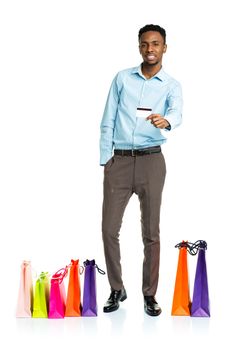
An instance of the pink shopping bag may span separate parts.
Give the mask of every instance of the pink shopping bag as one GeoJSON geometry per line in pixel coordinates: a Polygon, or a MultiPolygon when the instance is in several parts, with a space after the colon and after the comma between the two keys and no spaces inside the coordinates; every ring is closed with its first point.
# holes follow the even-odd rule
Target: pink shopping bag
{"type": "Polygon", "coordinates": [[[32,275],[31,262],[29,261],[23,261],[21,265],[20,282],[16,312],[16,317],[31,317],[32,312],[33,298],[33,288],[32,275]]]}
{"type": "Polygon", "coordinates": [[[66,265],[66,267],[59,270],[52,276],[51,281],[50,291],[49,306],[49,313],[48,317],[51,318],[64,318],[66,305],[66,295],[64,282],[64,278],[67,276],[68,272],[68,268],[66,265]]]}

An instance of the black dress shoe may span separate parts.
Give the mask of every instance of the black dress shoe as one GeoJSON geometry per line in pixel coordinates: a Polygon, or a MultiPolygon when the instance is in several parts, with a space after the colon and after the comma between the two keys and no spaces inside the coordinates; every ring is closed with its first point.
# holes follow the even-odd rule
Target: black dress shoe
{"type": "Polygon", "coordinates": [[[151,316],[156,316],[160,315],[161,311],[162,311],[160,307],[157,302],[153,296],[144,296],[144,309],[147,314],[151,316]]]}
{"type": "Polygon", "coordinates": [[[103,311],[106,313],[115,311],[119,308],[119,304],[120,300],[121,302],[125,300],[127,297],[126,291],[123,286],[123,288],[122,289],[117,291],[118,290],[112,290],[108,300],[107,301],[104,306],[103,311]]]}

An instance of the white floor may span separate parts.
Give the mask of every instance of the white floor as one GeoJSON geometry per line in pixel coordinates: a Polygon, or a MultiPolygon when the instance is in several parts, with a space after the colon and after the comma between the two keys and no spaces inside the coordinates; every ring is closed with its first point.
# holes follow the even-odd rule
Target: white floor
{"type": "Polygon", "coordinates": [[[136,310],[133,310],[134,306],[128,299],[117,312],[110,314],[104,314],[100,311],[98,317],[94,318],[71,318],[60,320],[38,319],[16,319],[13,317],[7,320],[7,326],[3,338],[6,338],[7,349],[18,347],[20,349],[63,349],[81,346],[81,348],[90,349],[117,349],[119,344],[128,346],[143,345],[155,347],[158,346],[170,346],[174,348],[185,349],[197,348],[202,349],[203,347],[218,346],[222,340],[228,340],[228,336],[230,328],[226,319],[209,318],[171,317],[165,310],[159,318],[151,318],[144,314],[141,305],[137,305],[136,310]]]}
{"type": "Polygon", "coordinates": [[[227,291],[224,291],[222,299],[216,298],[212,292],[212,299],[211,318],[171,317],[172,289],[167,291],[161,291],[158,298],[163,310],[162,314],[156,318],[152,318],[145,314],[143,310],[142,295],[128,290],[128,299],[121,304],[119,310],[113,313],[105,314],[102,311],[102,306],[108,295],[106,279],[104,282],[98,280],[98,317],[85,318],[81,317],[77,318],[53,319],[15,319],[14,312],[13,302],[10,307],[8,298],[14,296],[9,294],[2,305],[1,330],[1,342],[5,341],[6,346],[5,349],[13,349],[15,348],[27,350],[32,349],[55,349],[59,350],[64,349],[78,348],[85,349],[118,349],[118,346],[134,347],[135,346],[149,346],[154,349],[158,346],[160,349],[170,347],[180,349],[199,349],[208,348],[211,346],[220,346],[221,342],[229,339],[230,327],[227,301],[228,299],[227,291]]]}

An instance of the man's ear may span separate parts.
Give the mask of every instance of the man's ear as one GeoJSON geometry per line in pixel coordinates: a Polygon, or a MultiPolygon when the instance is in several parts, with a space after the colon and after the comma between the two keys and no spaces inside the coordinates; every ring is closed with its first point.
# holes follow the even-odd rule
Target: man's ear
{"type": "Polygon", "coordinates": [[[167,43],[166,45],[165,43],[163,52],[166,53],[167,49],[167,43]]]}

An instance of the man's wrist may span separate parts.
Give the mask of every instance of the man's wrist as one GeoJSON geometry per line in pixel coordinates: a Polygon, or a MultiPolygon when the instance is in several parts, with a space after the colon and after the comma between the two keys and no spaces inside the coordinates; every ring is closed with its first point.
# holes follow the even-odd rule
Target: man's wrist
{"type": "Polygon", "coordinates": [[[171,130],[171,126],[169,122],[167,122],[169,121],[165,119],[165,123],[166,123],[165,129],[170,130],[171,130]]]}

